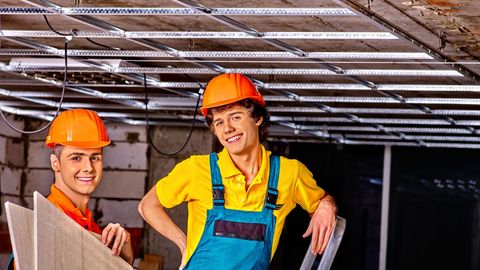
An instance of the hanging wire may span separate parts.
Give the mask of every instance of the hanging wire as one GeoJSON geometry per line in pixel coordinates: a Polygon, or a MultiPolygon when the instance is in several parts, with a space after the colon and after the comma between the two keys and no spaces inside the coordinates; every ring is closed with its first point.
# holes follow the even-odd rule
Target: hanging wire
{"type": "Polygon", "coordinates": [[[67,80],[68,62],[67,58],[68,48],[68,43],[71,41],[74,34],[73,30],[68,34],[61,33],[55,30],[50,24],[46,16],[43,15],[46,22],[50,29],[54,32],[61,36],[65,36],[64,49],[64,75],[62,89],[61,96],[58,107],[53,118],[43,127],[37,130],[32,131],[28,131],[19,129],[9,122],[4,115],[2,110],[0,110],[0,115],[7,125],[12,129],[20,133],[25,134],[35,134],[43,131],[49,127],[58,114],[61,109],[64,97],[66,86],[67,80]]]}
{"type": "Polygon", "coordinates": [[[148,102],[148,95],[146,75],[144,72],[143,76],[145,97],[145,110],[146,122],[147,140],[150,145],[160,154],[166,156],[175,156],[179,153],[185,148],[189,141],[193,132],[195,126],[196,118],[198,112],[201,95],[203,92],[203,86],[199,82],[195,80],[191,77],[185,74],[184,75],[193,80],[199,85],[200,89],[195,108],[194,115],[189,133],[187,139],[179,149],[175,151],[170,153],[164,152],[158,149],[153,142],[150,131],[149,121],[148,102]]]}
{"type": "Polygon", "coordinates": [[[49,22],[47,17],[45,16],[47,15],[43,15],[43,17],[45,21],[50,29],[52,31],[57,34],[61,36],[73,36],[73,33],[72,32],[68,33],[62,33],[54,29],[49,22]]]}
{"type": "Polygon", "coordinates": [[[113,47],[99,43],[87,37],[86,40],[98,46],[108,49],[119,51],[123,50],[122,49],[117,47],[113,47]]]}

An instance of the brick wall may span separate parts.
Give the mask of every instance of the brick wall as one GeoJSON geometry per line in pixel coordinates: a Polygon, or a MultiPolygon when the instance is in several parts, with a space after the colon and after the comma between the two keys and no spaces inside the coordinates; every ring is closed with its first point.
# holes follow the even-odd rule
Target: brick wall
{"type": "MultiPolygon", "coordinates": [[[[211,152],[212,148],[213,134],[206,128],[197,128],[194,132],[189,143],[184,150],[177,157],[169,157],[163,156],[152,149],[150,153],[150,164],[149,168],[150,174],[148,189],[151,189],[158,180],[167,175],[176,164],[193,154],[207,154],[211,152]]],[[[179,266],[181,258],[180,253],[176,245],[171,242],[157,233],[152,228],[147,228],[146,233],[145,253],[149,253],[164,256],[164,270],[177,270],[179,266]]],[[[161,127],[153,129],[153,139],[157,147],[166,152],[171,152],[180,147],[183,143],[188,133],[188,128],[161,127]]],[[[186,233],[187,215],[187,206],[183,204],[174,208],[168,210],[169,215],[178,226],[186,233]]]]}
{"type": "MultiPolygon", "coordinates": [[[[179,162],[193,154],[206,154],[211,151],[213,138],[211,132],[206,128],[196,128],[188,145],[180,154],[174,157],[162,156],[149,147],[146,141],[146,135],[144,126],[133,126],[109,122],[105,123],[113,143],[104,149],[104,161],[103,180],[91,198],[89,206],[94,212],[96,221],[103,227],[110,222],[120,223],[129,230],[135,243],[135,248],[138,257],[145,253],[165,256],[165,270],[177,270],[180,262],[180,254],[176,246],[144,224],[137,210],[138,203],[147,190],[151,188],[157,180],[163,177],[179,162]]],[[[0,120],[0,199],[1,203],[0,228],[0,245],[3,249],[0,253],[4,254],[10,250],[4,205],[5,200],[33,209],[32,193],[38,191],[44,195],[48,195],[50,186],[54,180],[49,161],[50,150],[45,147],[44,142],[47,131],[29,136],[19,134],[6,126],[4,122],[0,120]]],[[[152,129],[152,136],[156,146],[163,151],[170,152],[181,146],[188,135],[189,128],[159,127],[152,129]]],[[[175,222],[185,231],[187,214],[186,204],[169,210],[170,214],[175,222]]],[[[41,121],[10,116],[9,120],[22,129],[26,126],[34,129],[44,125],[41,121]]],[[[0,261],[0,269],[4,266],[0,261]]]]}
{"type": "MultiPolygon", "coordinates": [[[[95,214],[95,218],[101,227],[111,222],[119,223],[131,231],[137,253],[142,251],[139,244],[142,236],[144,224],[137,210],[137,206],[144,193],[146,182],[148,178],[148,146],[145,135],[145,127],[111,123],[106,123],[109,134],[112,140],[112,144],[104,149],[104,166],[102,182],[93,195],[89,205],[95,214]]],[[[1,184],[0,195],[1,201],[0,236],[8,232],[5,225],[6,221],[4,202],[9,201],[33,209],[32,195],[34,191],[38,191],[45,196],[49,194],[49,189],[54,180],[49,159],[52,150],[45,147],[44,142],[47,131],[29,136],[19,134],[6,126],[4,122],[0,120],[0,180],[1,184]]],[[[29,119],[9,117],[10,121],[20,128],[27,126],[34,128],[45,124],[40,121],[29,119]]],[[[2,252],[8,251],[5,247],[9,246],[4,237],[0,237],[2,252]]]]}

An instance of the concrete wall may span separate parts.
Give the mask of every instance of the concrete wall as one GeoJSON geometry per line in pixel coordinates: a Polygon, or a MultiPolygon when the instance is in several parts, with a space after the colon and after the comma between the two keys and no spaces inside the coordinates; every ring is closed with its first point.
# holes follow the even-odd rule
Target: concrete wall
{"type": "MultiPolygon", "coordinates": [[[[164,156],[151,149],[150,156],[150,164],[148,189],[154,186],[157,181],[168,174],[173,167],[179,162],[194,154],[209,154],[212,150],[213,135],[207,128],[203,129],[196,129],[192,135],[189,143],[181,153],[175,157],[170,157],[164,156]]],[[[176,245],[149,228],[146,231],[145,253],[149,253],[161,255],[165,257],[164,270],[177,270],[180,264],[181,256],[176,245]]],[[[185,128],[162,127],[154,129],[152,138],[156,146],[162,151],[167,152],[171,152],[180,147],[185,140],[189,129],[185,128]]],[[[169,214],[175,223],[179,225],[182,230],[186,233],[187,215],[186,203],[168,210],[169,214]]]]}
{"type": "MultiPolygon", "coordinates": [[[[0,119],[0,205],[1,203],[0,212],[0,269],[4,269],[8,259],[8,254],[11,250],[10,242],[4,207],[4,202],[8,200],[21,205],[33,205],[32,200],[23,199],[24,188],[26,181],[28,171],[24,170],[26,162],[24,154],[25,143],[22,136],[11,129],[6,125],[4,121],[0,119]]],[[[23,129],[25,125],[23,119],[11,117],[6,118],[18,128],[23,129]]]]}
{"type": "MultiPolygon", "coordinates": [[[[147,144],[145,127],[106,122],[108,131],[113,143],[104,149],[104,166],[102,182],[92,196],[89,206],[93,211],[97,222],[100,226],[104,226],[111,222],[117,222],[130,229],[135,233],[138,240],[137,251],[165,256],[165,270],[178,269],[180,261],[180,254],[177,247],[168,240],[147,227],[139,215],[137,209],[138,203],[143,196],[158,180],[164,176],[180,161],[193,154],[206,154],[211,151],[213,138],[209,130],[205,128],[196,128],[188,144],[182,152],[174,157],[162,156],[147,144]]],[[[10,253],[10,246],[4,206],[6,200],[33,209],[32,193],[38,191],[45,196],[49,194],[49,189],[54,180],[49,161],[50,149],[45,148],[44,141],[48,131],[32,135],[23,135],[9,128],[4,122],[0,119],[0,189],[1,210],[0,220],[0,254],[10,253]]],[[[162,128],[152,128],[152,136],[156,146],[166,152],[171,152],[179,148],[184,142],[188,134],[189,128],[162,128]]],[[[9,121],[19,128],[32,130],[44,125],[44,122],[26,118],[9,116],[9,121]]],[[[168,211],[174,220],[186,232],[187,205],[182,205],[168,211]]],[[[0,257],[0,270],[4,264],[0,257]]]]}
{"type": "MultiPolygon", "coordinates": [[[[141,126],[135,126],[113,123],[106,123],[109,134],[112,140],[112,144],[104,149],[104,163],[103,180],[93,195],[89,207],[94,211],[95,219],[100,226],[104,226],[111,222],[119,223],[132,230],[140,243],[140,237],[144,227],[144,223],[137,211],[137,206],[144,193],[149,171],[148,154],[148,145],[146,141],[145,128],[141,126]]],[[[6,219],[3,202],[8,201],[33,209],[32,195],[35,190],[46,196],[50,193],[49,189],[54,180],[49,159],[52,150],[46,148],[44,144],[47,131],[37,134],[27,136],[16,132],[7,127],[4,122],[0,120],[0,188],[1,210],[0,223],[6,224],[6,219]]],[[[45,124],[37,120],[9,117],[10,121],[22,129],[29,126],[33,129],[45,124]]],[[[7,250],[8,240],[0,238],[0,246],[7,250]]]]}

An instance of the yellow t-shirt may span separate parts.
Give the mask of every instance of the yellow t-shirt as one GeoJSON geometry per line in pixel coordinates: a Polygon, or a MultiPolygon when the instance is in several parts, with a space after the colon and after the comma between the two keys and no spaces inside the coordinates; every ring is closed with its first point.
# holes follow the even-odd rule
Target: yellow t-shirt
{"type": "MultiPolygon", "coordinates": [[[[189,158],[176,165],[169,175],[158,181],[156,185],[156,191],[159,201],[164,207],[169,208],[176,206],[184,202],[188,202],[187,241],[186,254],[186,262],[190,258],[199,242],[205,226],[207,211],[213,208],[212,186],[210,172],[209,155],[196,155],[189,158]]],[[[324,190],[318,187],[309,170],[299,161],[281,157],[278,184],[278,194],[277,205],[282,207],[274,212],[276,223],[272,249],[272,258],[277,246],[286,216],[298,204],[309,213],[314,213],[320,199],[325,196],[324,190]]],[[[225,208],[239,210],[260,212],[263,208],[268,182],[270,152],[262,146],[262,162],[257,175],[246,192],[245,187],[245,178],[234,164],[229,155],[228,151],[224,149],[218,156],[218,164],[225,189],[225,208]]]]}

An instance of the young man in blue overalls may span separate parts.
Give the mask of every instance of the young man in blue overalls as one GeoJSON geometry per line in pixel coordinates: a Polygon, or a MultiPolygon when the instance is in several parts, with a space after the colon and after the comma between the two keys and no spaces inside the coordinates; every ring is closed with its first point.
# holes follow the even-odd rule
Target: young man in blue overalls
{"type": "Polygon", "coordinates": [[[335,222],[336,207],[333,198],[317,185],[310,171],[299,161],[271,155],[260,143],[266,134],[267,122],[267,113],[264,99],[250,80],[241,74],[223,74],[216,77],[209,82],[205,91],[201,111],[212,131],[224,147],[220,153],[192,156],[180,163],[164,178],[159,181],[144,197],[139,206],[139,211],[142,216],[154,229],[177,245],[182,253],[182,269],[267,269],[276,249],[286,216],[298,204],[311,215],[311,221],[303,237],[312,236],[312,250],[316,255],[324,251],[335,222]],[[188,220],[187,237],[170,218],[164,208],[171,208],[184,202],[188,202],[188,220]]]}

